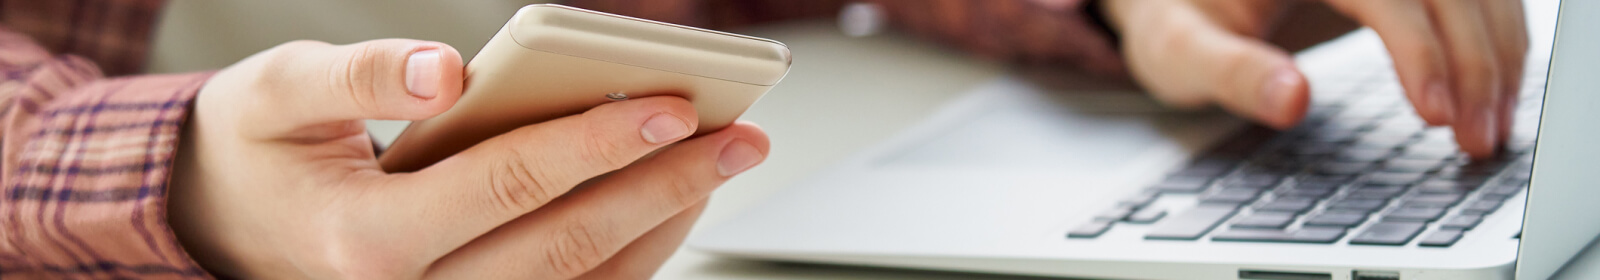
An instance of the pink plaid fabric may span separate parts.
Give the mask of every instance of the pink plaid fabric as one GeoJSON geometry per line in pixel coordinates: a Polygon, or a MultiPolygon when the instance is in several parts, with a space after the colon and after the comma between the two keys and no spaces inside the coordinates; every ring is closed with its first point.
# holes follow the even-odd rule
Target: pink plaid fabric
{"type": "Polygon", "coordinates": [[[0,115],[0,184],[0,261],[0,279],[112,278],[209,278],[208,274],[186,255],[166,222],[165,197],[175,151],[189,104],[210,73],[105,79],[95,63],[74,55],[52,55],[26,37],[0,28],[0,115]]]}

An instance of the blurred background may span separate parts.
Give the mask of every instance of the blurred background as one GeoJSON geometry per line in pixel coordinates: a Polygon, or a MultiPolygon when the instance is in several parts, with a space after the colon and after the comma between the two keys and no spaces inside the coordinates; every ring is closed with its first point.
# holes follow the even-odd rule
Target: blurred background
{"type": "Polygon", "coordinates": [[[342,44],[380,38],[412,38],[444,42],[455,47],[468,59],[509,19],[513,12],[524,5],[551,1],[526,1],[366,0],[344,1],[296,0],[257,1],[240,0],[171,0],[157,30],[149,71],[157,73],[196,71],[222,68],[254,53],[291,40],[306,39],[342,44]]]}

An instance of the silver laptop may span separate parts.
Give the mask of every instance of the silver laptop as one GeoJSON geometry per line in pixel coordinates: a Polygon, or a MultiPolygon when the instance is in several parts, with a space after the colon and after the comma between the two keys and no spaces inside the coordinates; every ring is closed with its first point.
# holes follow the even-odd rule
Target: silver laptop
{"type": "Polygon", "coordinates": [[[1289,131],[1276,131],[1246,124],[1225,115],[1165,112],[1138,96],[1052,92],[1020,79],[1003,79],[974,90],[921,125],[775,195],[770,200],[690,237],[690,247],[729,256],[775,260],[1016,274],[1105,278],[1179,279],[1547,279],[1600,233],[1599,205],[1600,187],[1587,184],[1599,152],[1596,121],[1600,121],[1600,47],[1600,1],[1528,1],[1532,46],[1513,136],[1500,157],[1470,162],[1456,149],[1450,130],[1425,127],[1406,102],[1379,39],[1370,31],[1358,31],[1296,55],[1312,82],[1315,99],[1307,121],[1289,131]]]}

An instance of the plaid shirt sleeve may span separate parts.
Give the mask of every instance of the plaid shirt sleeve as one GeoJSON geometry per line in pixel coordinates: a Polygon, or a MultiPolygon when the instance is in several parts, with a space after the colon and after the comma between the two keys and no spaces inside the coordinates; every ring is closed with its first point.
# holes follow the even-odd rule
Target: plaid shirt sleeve
{"type": "Polygon", "coordinates": [[[94,62],[74,55],[53,55],[26,36],[0,28],[0,146],[0,235],[0,279],[145,278],[165,279],[210,278],[183,250],[166,222],[165,204],[169,177],[180,133],[191,101],[210,73],[128,77],[107,80],[94,62]]]}

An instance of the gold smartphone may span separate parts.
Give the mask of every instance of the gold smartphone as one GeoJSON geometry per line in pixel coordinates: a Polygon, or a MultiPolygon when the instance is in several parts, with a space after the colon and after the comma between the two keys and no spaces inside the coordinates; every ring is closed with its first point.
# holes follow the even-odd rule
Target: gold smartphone
{"type": "Polygon", "coordinates": [[[419,170],[490,138],[523,126],[580,113],[605,102],[656,95],[677,95],[689,100],[697,111],[700,123],[696,135],[718,130],[731,124],[785,75],[790,67],[790,52],[783,43],[766,39],[616,15],[551,4],[538,4],[522,7],[466,66],[465,92],[452,108],[434,118],[412,122],[378,159],[387,172],[409,172],[419,170]]]}

